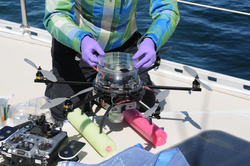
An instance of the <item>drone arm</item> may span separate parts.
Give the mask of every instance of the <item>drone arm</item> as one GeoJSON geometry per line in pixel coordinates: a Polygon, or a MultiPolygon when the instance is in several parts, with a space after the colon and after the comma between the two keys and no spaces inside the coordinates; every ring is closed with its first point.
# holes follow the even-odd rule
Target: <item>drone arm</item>
{"type": "Polygon", "coordinates": [[[85,100],[81,101],[77,103],[73,106],[73,109],[77,108],[93,100],[99,97],[105,93],[103,92],[101,92],[85,100]]]}
{"type": "Polygon", "coordinates": [[[152,69],[157,68],[160,66],[160,58],[157,54],[156,61],[153,63],[155,64],[143,70],[138,73],[140,75],[146,72],[147,72],[152,69]]]}
{"type": "Polygon", "coordinates": [[[144,73],[149,71],[150,70],[156,68],[154,67],[159,67],[154,65],[156,64],[153,65],[143,70],[138,73],[140,75],[144,73]]]}
{"type": "Polygon", "coordinates": [[[49,80],[41,80],[35,79],[34,82],[39,83],[47,83],[62,84],[77,85],[91,85],[94,83],[90,82],[83,82],[69,81],[59,81],[53,82],[49,80]]]}
{"type": "Polygon", "coordinates": [[[160,65],[161,60],[159,55],[167,52],[170,50],[171,50],[172,47],[170,46],[166,47],[164,47],[159,50],[158,51],[156,55],[156,61],[153,63],[155,64],[146,69],[140,72],[139,71],[139,75],[140,75],[152,69],[156,68],[157,69],[160,65]]]}
{"type": "Polygon", "coordinates": [[[201,89],[199,88],[194,89],[190,87],[191,88],[187,87],[180,87],[166,86],[158,86],[150,85],[146,85],[148,88],[153,89],[163,89],[174,90],[178,90],[191,91],[189,90],[196,91],[201,91],[201,89]]]}

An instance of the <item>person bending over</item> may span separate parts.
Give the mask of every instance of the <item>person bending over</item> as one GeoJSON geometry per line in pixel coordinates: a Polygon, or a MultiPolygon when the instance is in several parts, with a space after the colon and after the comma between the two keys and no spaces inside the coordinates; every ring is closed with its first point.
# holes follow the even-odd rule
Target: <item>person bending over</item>
{"type": "MultiPolygon", "coordinates": [[[[152,22],[145,34],[141,35],[137,30],[136,20],[137,0],[46,0],[46,6],[43,24],[52,36],[52,46],[51,50],[52,62],[52,71],[58,80],[91,82],[95,79],[97,72],[92,68],[98,64],[98,59],[96,53],[100,55],[105,55],[105,52],[124,52],[133,54],[132,59],[140,59],[134,67],[139,69],[139,71],[152,65],[156,59],[156,53],[168,40],[175,30],[180,18],[178,9],[177,0],[147,0],[150,4],[149,8],[149,12],[152,22]],[[82,61],[75,61],[76,54],[81,54],[82,61]]],[[[72,96],[81,90],[87,88],[87,86],[56,84],[48,83],[44,94],[51,99],[62,97],[72,96]]],[[[150,107],[154,106],[155,96],[153,92],[141,90],[142,101],[150,107]]],[[[62,104],[52,108],[51,109],[52,116],[57,120],[63,118],[62,109],[62,104]]],[[[153,85],[148,72],[140,75],[141,81],[147,85],[153,85]]],[[[82,94],[72,99],[73,103],[86,99],[86,94],[82,94]]],[[[146,111],[141,109],[139,111],[146,111]]]]}

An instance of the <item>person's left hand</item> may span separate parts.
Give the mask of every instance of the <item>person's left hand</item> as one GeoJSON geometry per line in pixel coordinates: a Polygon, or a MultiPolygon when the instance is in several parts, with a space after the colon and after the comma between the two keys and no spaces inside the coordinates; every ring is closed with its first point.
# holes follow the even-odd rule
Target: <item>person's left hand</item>
{"type": "Polygon", "coordinates": [[[151,66],[156,60],[156,57],[155,44],[152,39],[148,38],[145,38],[141,43],[138,50],[132,58],[133,59],[137,59],[141,57],[143,58],[138,62],[136,63],[135,68],[147,68],[151,66]]]}

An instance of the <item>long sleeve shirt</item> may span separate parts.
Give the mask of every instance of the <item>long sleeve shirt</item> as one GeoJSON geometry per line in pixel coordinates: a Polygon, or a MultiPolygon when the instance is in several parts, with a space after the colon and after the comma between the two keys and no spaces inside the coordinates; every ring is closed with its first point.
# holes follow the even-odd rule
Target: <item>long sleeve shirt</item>
{"type": "MultiPolygon", "coordinates": [[[[87,35],[91,36],[97,41],[104,51],[111,50],[120,46],[128,40],[137,29],[136,22],[136,8],[138,0],[46,0],[45,14],[44,21],[44,25],[51,34],[52,36],[65,45],[81,53],[80,44],[81,46],[81,40],[87,35]]],[[[180,18],[178,9],[177,0],[148,0],[150,4],[149,14],[152,19],[152,23],[139,42],[146,37],[150,37],[154,42],[156,46],[156,50],[163,46],[173,33],[177,25],[180,18]]]]}

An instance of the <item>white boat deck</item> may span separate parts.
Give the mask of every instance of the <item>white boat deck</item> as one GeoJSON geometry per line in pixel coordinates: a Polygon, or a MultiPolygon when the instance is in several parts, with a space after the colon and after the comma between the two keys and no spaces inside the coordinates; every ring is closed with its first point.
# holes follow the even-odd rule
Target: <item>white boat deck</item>
{"type": "MultiPolygon", "coordinates": [[[[203,88],[201,92],[194,92],[190,95],[185,91],[171,91],[169,96],[161,104],[163,111],[161,115],[162,119],[159,120],[153,119],[153,122],[163,129],[168,134],[167,142],[162,146],[156,148],[141,137],[125,122],[118,124],[113,124],[106,119],[104,131],[117,145],[117,153],[140,142],[147,150],[155,153],[173,146],[205,130],[218,130],[223,131],[248,141],[250,140],[250,91],[246,88],[250,88],[250,82],[248,81],[203,70],[194,68],[198,73],[201,79],[214,90],[211,92],[203,88]],[[189,114],[190,118],[186,117],[181,111],[185,111],[189,114]],[[191,123],[192,119],[201,129],[191,123]],[[208,76],[215,81],[209,81],[208,76]]],[[[36,70],[22,59],[27,58],[31,60],[38,66],[40,65],[44,70],[51,70],[51,61],[49,44],[45,45],[36,44],[23,41],[24,38],[16,37],[11,34],[4,32],[0,28],[0,49],[1,53],[0,78],[0,96],[5,96],[11,94],[15,94],[9,101],[10,106],[22,102],[24,102],[30,99],[40,97],[44,95],[45,85],[38,83],[34,83],[36,70]]],[[[171,62],[163,60],[159,70],[150,72],[154,85],[175,86],[179,86],[190,87],[193,78],[184,71],[181,64],[171,62]],[[175,71],[179,71],[182,70],[182,73],[175,71]]],[[[98,163],[108,158],[102,158],[88,143],[80,154],[81,162],[89,164],[98,163]]],[[[70,140],[75,139],[86,142],[72,126],[67,124],[63,127],[68,133],[70,140]]],[[[96,117],[90,117],[98,122],[101,120],[103,111],[99,111],[96,117]]]]}

